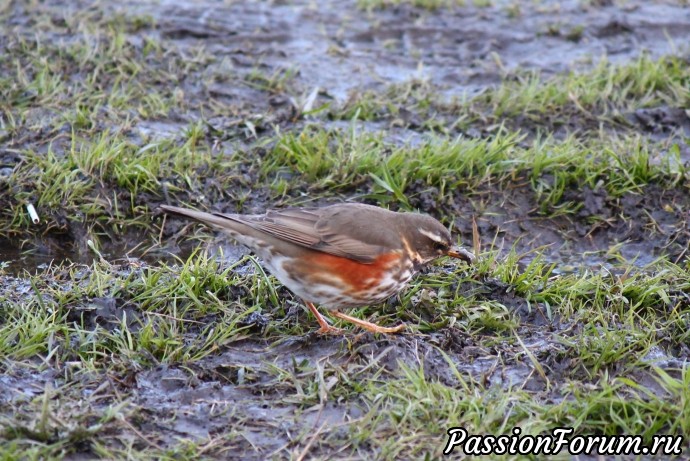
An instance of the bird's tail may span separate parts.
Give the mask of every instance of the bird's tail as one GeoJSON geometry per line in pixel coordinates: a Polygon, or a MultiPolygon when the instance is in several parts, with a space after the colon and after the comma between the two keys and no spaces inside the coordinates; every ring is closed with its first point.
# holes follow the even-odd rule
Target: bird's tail
{"type": "Polygon", "coordinates": [[[224,230],[238,230],[240,229],[233,229],[241,224],[232,219],[232,215],[220,215],[167,205],[160,205],[160,208],[167,213],[175,214],[194,219],[208,225],[224,230]]]}

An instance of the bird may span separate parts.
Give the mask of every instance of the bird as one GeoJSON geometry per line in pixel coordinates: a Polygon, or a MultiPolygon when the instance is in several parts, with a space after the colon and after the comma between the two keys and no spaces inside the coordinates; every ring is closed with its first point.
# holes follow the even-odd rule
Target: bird
{"type": "Polygon", "coordinates": [[[241,214],[211,213],[167,205],[159,206],[163,211],[196,220],[222,231],[251,250],[260,258],[267,269],[285,286],[302,300],[315,317],[320,327],[317,334],[339,334],[343,331],[330,325],[317,309],[315,303],[328,308],[333,316],[375,333],[393,334],[402,331],[406,326],[385,327],[344,314],[341,310],[379,303],[387,299],[403,289],[414,274],[439,257],[446,256],[461,259],[471,265],[476,258],[470,251],[454,245],[450,232],[437,220],[429,215],[412,212],[396,212],[368,204],[346,202],[320,207],[274,209],[262,214],[241,214]]]}

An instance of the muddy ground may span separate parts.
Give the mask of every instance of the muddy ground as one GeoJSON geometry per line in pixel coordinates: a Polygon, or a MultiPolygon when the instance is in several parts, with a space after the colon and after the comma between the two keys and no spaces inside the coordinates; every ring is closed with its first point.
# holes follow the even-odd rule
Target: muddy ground
{"type": "MultiPolygon", "coordinates": [[[[545,76],[590,69],[602,59],[624,64],[646,53],[651,57],[687,53],[690,40],[690,9],[681,2],[634,1],[491,2],[490,6],[463,5],[430,10],[405,3],[368,11],[350,2],[94,2],[10,2],[3,7],[4,48],[16,37],[42,37],[67,44],[73,34],[66,16],[146,18],[127,28],[127,42],[159,41],[180,59],[194,61],[200,48],[215,59],[198,63],[180,82],[148,81],[185,100],[165,117],[136,117],[126,129],[108,116],[97,122],[101,130],[124,130],[134,143],[176,137],[195,122],[203,122],[204,141],[220,154],[251,148],[279,132],[300,131],[307,125],[350,126],[335,114],[367,91],[382,92],[392,84],[419,80],[448,101],[480,95],[512,73],[538,70],[545,76]],[[273,82],[271,91],[235,83],[258,71],[271,77],[291,73],[284,86],[273,82]],[[329,117],[299,116],[298,109],[313,94],[312,108],[329,104],[329,117]]],[[[166,451],[193,441],[195,456],[222,459],[367,459],[393,456],[377,443],[353,439],[351,427],[372,413],[373,403],[357,399],[356,377],[400,378],[405,372],[400,365],[421,366],[427,379],[460,389],[457,373],[493,389],[520,389],[545,402],[563,399],[556,382],[587,382],[591,369],[570,359],[565,338],[577,337],[584,328],[580,318],[565,318],[495,277],[474,278],[460,270],[467,277],[450,289],[479,303],[504,306],[524,344],[497,341],[491,348],[456,325],[448,324],[389,338],[356,332],[335,338],[309,334],[281,336],[266,327],[272,322],[314,323],[289,292],[279,289],[282,310],[258,313],[245,321],[244,334],[198,360],[136,366],[124,364],[107,373],[52,359],[1,360],[0,410],[7,440],[31,440],[45,444],[70,441],[53,455],[80,460],[99,456],[92,442],[95,433],[104,446],[166,451]],[[46,436],[30,422],[45,399],[61,403],[63,424],[46,436]],[[99,428],[99,417],[114,405],[122,405],[130,416],[99,428]],[[346,380],[351,393],[329,394],[346,380]],[[547,374],[538,372],[525,350],[540,361],[547,374]],[[319,389],[302,388],[305,381],[319,389]]],[[[472,243],[474,217],[484,250],[497,250],[499,259],[513,249],[523,256],[518,267],[522,271],[537,254],[553,265],[551,275],[577,273],[585,268],[615,274],[639,271],[661,256],[678,264],[688,260],[690,195],[685,187],[667,188],[651,184],[642,195],[633,190],[613,198],[602,188],[569,183],[561,201],[579,204],[576,214],[545,213],[528,177],[515,177],[501,184],[487,183],[469,196],[461,189],[442,202],[423,184],[409,186],[410,205],[444,219],[465,242],[472,243]]],[[[2,303],[35,294],[28,275],[51,270],[55,285],[79,283],[69,272],[71,261],[87,272],[95,254],[84,244],[90,225],[74,223],[43,227],[40,232],[12,233],[0,241],[2,303]]],[[[688,108],[665,106],[625,114],[628,126],[599,124],[576,116],[569,120],[474,117],[467,123],[449,126],[446,135],[479,138],[495,133],[498,125],[522,129],[528,140],[547,132],[559,136],[602,129],[655,141],[690,137],[688,108]]],[[[187,223],[172,219],[157,236],[138,231],[103,242],[102,256],[112,264],[111,274],[129,277],[179,255],[184,259],[199,242],[186,240],[187,223]]],[[[127,317],[134,332],[142,316],[126,294],[75,300],[68,320],[112,331],[127,317]]],[[[11,132],[0,127],[0,169],[13,169],[22,159],[22,150],[69,150],[69,141],[38,121],[11,132]]],[[[231,202],[234,191],[217,190],[211,177],[199,203],[214,203],[213,209],[257,212],[276,204],[266,183],[254,169],[236,181],[237,187],[252,194],[239,205],[231,202]]],[[[390,142],[414,142],[430,133],[412,109],[359,122],[360,130],[383,131],[390,142]]],[[[653,350],[648,363],[674,370],[690,359],[690,348],[675,344],[653,350]]],[[[357,184],[318,199],[323,204],[371,193],[371,185],[357,184]]],[[[136,201],[150,209],[151,221],[162,222],[156,206],[171,199],[162,192],[141,194],[136,201]]],[[[221,238],[202,244],[211,251],[224,246],[223,264],[231,264],[245,253],[221,238]]],[[[278,203],[295,203],[310,190],[293,190],[278,203]]],[[[172,202],[189,202],[197,191],[173,193],[172,202]]],[[[671,302],[687,304],[687,292],[670,292],[671,302]]],[[[655,381],[641,368],[637,378],[655,389],[655,381]]],[[[682,162],[690,161],[686,142],[679,151],[682,162]]],[[[431,301],[418,292],[414,301],[423,307],[431,301]]],[[[0,203],[8,206],[12,198],[5,187],[0,203]]],[[[381,308],[395,314],[397,298],[381,308]]],[[[251,263],[236,268],[254,275],[251,263]]],[[[446,263],[430,271],[456,270],[446,263]]],[[[407,459],[420,454],[413,450],[402,454],[407,459]]],[[[433,324],[435,315],[419,313],[433,324]]],[[[416,318],[397,312],[406,322],[416,318]]]]}

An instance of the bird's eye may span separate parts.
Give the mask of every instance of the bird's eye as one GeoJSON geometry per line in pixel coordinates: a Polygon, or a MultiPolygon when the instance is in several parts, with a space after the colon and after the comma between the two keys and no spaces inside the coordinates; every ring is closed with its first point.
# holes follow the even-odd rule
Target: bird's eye
{"type": "Polygon", "coordinates": [[[437,241],[434,245],[435,250],[444,252],[446,251],[448,246],[444,243],[438,242],[437,241]]]}

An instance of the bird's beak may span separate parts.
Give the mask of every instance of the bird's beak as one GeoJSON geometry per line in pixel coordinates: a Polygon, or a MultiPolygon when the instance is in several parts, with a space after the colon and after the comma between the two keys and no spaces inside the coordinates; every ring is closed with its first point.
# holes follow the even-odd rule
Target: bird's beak
{"type": "Polygon", "coordinates": [[[457,246],[452,248],[448,251],[447,255],[451,257],[463,260],[470,265],[472,265],[476,258],[473,253],[463,248],[457,246]]]}

